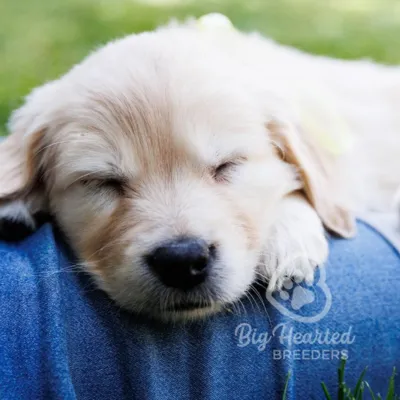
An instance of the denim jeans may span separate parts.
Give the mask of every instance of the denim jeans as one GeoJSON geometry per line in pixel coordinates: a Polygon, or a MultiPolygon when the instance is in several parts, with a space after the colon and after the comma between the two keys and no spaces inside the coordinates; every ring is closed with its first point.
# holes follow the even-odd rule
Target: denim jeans
{"type": "MultiPolygon", "coordinates": [[[[366,378],[375,391],[385,395],[388,381],[394,366],[400,367],[400,258],[396,249],[375,230],[363,222],[358,222],[359,235],[353,240],[330,239],[330,258],[327,267],[318,272],[313,286],[294,283],[272,297],[261,287],[229,310],[205,320],[183,325],[162,323],[120,310],[105,294],[94,287],[89,277],[73,268],[73,259],[50,225],[45,225],[36,233],[17,245],[0,242],[0,394],[1,400],[46,399],[94,399],[98,400],[127,399],[281,399],[287,373],[291,371],[287,399],[320,399],[324,397],[319,383],[323,380],[333,393],[337,388],[337,369],[341,355],[347,358],[346,383],[354,385],[363,368],[368,366],[366,378]]],[[[400,392],[399,379],[396,390],[400,392]]]]}

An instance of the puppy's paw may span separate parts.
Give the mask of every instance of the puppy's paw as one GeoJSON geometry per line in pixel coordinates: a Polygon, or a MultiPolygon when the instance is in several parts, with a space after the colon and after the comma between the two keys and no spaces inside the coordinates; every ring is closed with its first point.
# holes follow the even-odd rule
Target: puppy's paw
{"type": "Polygon", "coordinates": [[[44,213],[39,212],[33,215],[25,204],[21,201],[17,201],[6,204],[0,204],[0,240],[13,242],[22,240],[34,232],[39,226],[48,221],[48,216],[44,213]]]}
{"type": "Polygon", "coordinates": [[[304,281],[312,283],[316,267],[323,264],[327,260],[328,254],[328,244],[322,223],[314,210],[306,201],[299,197],[290,197],[285,200],[278,218],[270,232],[269,239],[266,245],[263,261],[259,268],[259,275],[268,282],[268,291],[275,291],[281,289],[285,281],[292,279],[297,282],[304,281]]]}

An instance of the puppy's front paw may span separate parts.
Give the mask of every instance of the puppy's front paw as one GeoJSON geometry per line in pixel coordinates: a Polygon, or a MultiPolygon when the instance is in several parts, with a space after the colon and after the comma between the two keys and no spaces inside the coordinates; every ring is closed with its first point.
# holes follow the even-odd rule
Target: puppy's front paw
{"type": "Polygon", "coordinates": [[[284,282],[290,279],[296,280],[296,282],[304,281],[312,283],[316,267],[323,264],[327,260],[328,252],[328,244],[323,226],[318,216],[312,207],[302,199],[296,197],[286,199],[278,219],[270,232],[269,239],[266,245],[263,261],[259,268],[259,275],[268,282],[268,291],[280,290],[284,282]]]}
{"type": "Polygon", "coordinates": [[[49,216],[41,212],[34,214],[32,214],[26,205],[21,201],[16,201],[5,204],[0,204],[0,240],[13,242],[22,240],[32,233],[41,225],[49,220],[49,216]]]}

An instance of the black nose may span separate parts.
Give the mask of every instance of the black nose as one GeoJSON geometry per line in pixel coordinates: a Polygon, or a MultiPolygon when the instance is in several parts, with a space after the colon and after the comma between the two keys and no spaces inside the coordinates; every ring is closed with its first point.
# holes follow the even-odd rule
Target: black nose
{"type": "Polygon", "coordinates": [[[165,285],[171,287],[188,290],[204,282],[207,275],[211,260],[214,255],[214,247],[207,244],[204,240],[193,238],[180,238],[165,244],[157,248],[154,252],[147,256],[147,263],[165,285]]]}

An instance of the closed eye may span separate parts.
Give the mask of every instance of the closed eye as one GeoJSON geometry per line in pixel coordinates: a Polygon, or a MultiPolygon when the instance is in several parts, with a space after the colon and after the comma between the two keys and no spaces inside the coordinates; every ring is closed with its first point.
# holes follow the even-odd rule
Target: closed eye
{"type": "Polygon", "coordinates": [[[123,179],[117,178],[108,178],[104,179],[83,179],[78,182],[83,185],[95,189],[100,190],[105,189],[112,190],[120,195],[125,194],[126,188],[126,183],[123,179]]]}
{"type": "Polygon", "coordinates": [[[213,178],[218,182],[224,182],[228,181],[229,175],[233,170],[234,168],[243,163],[245,159],[244,158],[240,158],[235,160],[222,163],[213,169],[212,174],[213,178]]]}

